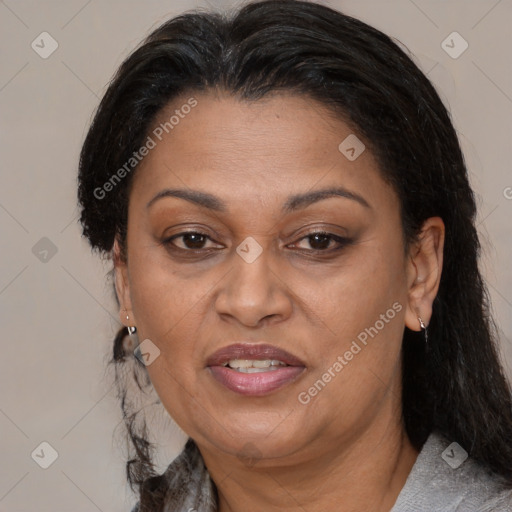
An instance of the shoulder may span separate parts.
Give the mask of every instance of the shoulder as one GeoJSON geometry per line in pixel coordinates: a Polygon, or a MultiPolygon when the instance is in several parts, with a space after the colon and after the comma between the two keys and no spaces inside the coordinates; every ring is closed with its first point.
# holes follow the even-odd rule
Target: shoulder
{"type": "Polygon", "coordinates": [[[512,487],[508,485],[497,475],[491,472],[471,458],[467,456],[467,452],[458,443],[448,439],[439,432],[433,432],[426,441],[391,512],[404,512],[412,510],[419,512],[429,512],[433,510],[440,512],[510,512],[512,508],[512,487]]]}

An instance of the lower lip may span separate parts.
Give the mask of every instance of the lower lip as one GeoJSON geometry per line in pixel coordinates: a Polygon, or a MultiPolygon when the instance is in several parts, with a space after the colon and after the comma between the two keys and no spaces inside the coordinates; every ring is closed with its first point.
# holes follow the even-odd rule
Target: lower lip
{"type": "Polygon", "coordinates": [[[282,387],[296,379],[305,369],[305,367],[299,366],[288,366],[274,370],[265,372],[249,373],[243,373],[224,366],[212,366],[209,367],[214,378],[230,390],[243,395],[254,396],[263,396],[282,387]]]}

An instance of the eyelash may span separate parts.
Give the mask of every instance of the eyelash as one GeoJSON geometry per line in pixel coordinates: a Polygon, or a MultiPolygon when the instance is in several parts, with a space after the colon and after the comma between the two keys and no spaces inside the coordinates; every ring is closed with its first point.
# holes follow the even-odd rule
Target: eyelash
{"type": "MultiPolygon", "coordinates": [[[[298,249],[301,251],[316,254],[325,254],[334,252],[340,250],[349,245],[353,242],[353,240],[345,237],[340,236],[324,231],[314,231],[299,239],[298,242],[312,237],[316,235],[327,237],[339,244],[339,247],[332,249],[314,249],[310,250],[304,249],[298,249]]],[[[198,231],[188,231],[186,232],[182,232],[173,236],[163,240],[162,244],[167,247],[174,250],[195,254],[203,253],[209,249],[184,249],[173,244],[173,240],[189,235],[198,235],[210,240],[212,239],[205,233],[198,231]]]]}

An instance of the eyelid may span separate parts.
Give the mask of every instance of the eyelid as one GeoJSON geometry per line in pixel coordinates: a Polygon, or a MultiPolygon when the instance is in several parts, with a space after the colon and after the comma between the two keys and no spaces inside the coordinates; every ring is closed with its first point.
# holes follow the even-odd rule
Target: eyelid
{"type": "Polygon", "coordinates": [[[354,239],[346,236],[338,235],[334,233],[328,231],[318,230],[314,230],[301,237],[291,245],[295,245],[304,240],[312,236],[317,234],[324,235],[334,241],[339,246],[329,249],[298,249],[310,253],[315,253],[319,254],[323,253],[327,254],[341,249],[353,243],[354,239]]]}
{"type": "Polygon", "coordinates": [[[192,253],[197,252],[205,251],[210,249],[185,249],[178,247],[172,243],[174,239],[179,239],[186,235],[191,234],[195,234],[200,235],[204,237],[215,244],[219,244],[219,242],[215,241],[209,234],[204,232],[197,229],[190,229],[192,230],[181,231],[178,233],[165,237],[161,240],[160,245],[171,246],[178,250],[192,253]]]}
{"type": "MultiPolygon", "coordinates": [[[[315,235],[323,235],[329,238],[339,246],[329,249],[297,249],[300,251],[311,254],[329,254],[339,250],[353,243],[355,239],[345,236],[336,234],[324,229],[318,228],[310,231],[304,234],[294,242],[287,245],[296,245],[309,237],[315,235]]],[[[197,234],[216,244],[222,245],[213,239],[206,233],[197,229],[189,229],[191,230],[182,231],[165,238],[159,244],[167,247],[171,247],[176,251],[194,254],[202,253],[210,251],[215,248],[188,249],[176,246],[173,242],[174,239],[178,239],[188,234],[197,234]]]]}

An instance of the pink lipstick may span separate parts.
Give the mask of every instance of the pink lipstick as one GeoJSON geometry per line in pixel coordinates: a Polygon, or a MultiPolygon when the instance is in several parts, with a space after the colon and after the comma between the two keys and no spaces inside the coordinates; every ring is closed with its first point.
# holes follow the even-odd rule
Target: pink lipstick
{"type": "Polygon", "coordinates": [[[220,349],[210,356],[207,361],[207,366],[216,380],[232,391],[246,396],[263,396],[276,390],[297,379],[305,371],[305,364],[298,358],[286,351],[268,344],[236,343],[220,349]]]}

